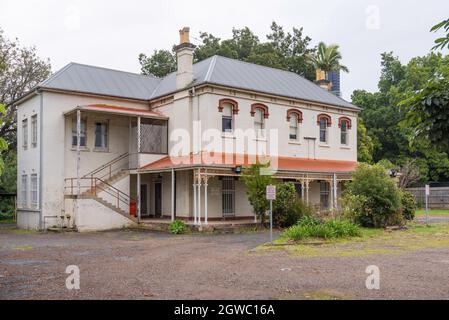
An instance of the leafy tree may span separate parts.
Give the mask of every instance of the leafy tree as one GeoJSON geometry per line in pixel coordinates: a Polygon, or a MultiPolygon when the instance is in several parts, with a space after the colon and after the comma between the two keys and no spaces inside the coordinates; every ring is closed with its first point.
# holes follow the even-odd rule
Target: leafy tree
{"type": "MultiPolygon", "coordinates": [[[[2,152],[8,148],[8,145],[5,139],[1,136],[0,137],[0,155],[2,154],[2,152]]],[[[4,124],[3,123],[3,117],[6,112],[5,106],[2,104],[0,104],[0,125],[4,124]]],[[[1,178],[4,168],[4,162],[1,156],[0,156],[0,176],[1,178]]]]}
{"type": "Polygon", "coordinates": [[[372,155],[374,148],[374,144],[371,137],[367,134],[367,130],[361,118],[359,118],[357,122],[357,151],[358,161],[361,162],[371,163],[373,160],[373,155],[372,155]]]}
{"type": "MultiPolygon", "coordinates": [[[[200,32],[199,35],[201,42],[194,50],[194,61],[198,62],[208,58],[214,55],[218,55],[266,66],[287,70],[303,76],[311,80],[314,80],[314,67],[307,59],[307,55],[312,54],[315,49],[310,47],[311,38],[303,35],[303,29],[294,28],[292,33],[284,31],[282,27],[273,22],[271,26],[271,33],[267,35],[267,41],[263,42],[247,27],[232,30],[232,37],[229,39],[221,39],[207,32],[200,32]]],[[[153,74],[161,77],[176,69],[176,56],[174,52],[170,52],[166,50],[155,51],[150,58],[144,54],[139,55],[139,60],[143,74],[153,74]]]]}
{"type": "Polygon", "coordinates": [[[49,61],[40,59],[36,54],[36,50],[34,47],[28,48],[21,46],[17,39],[11,40],[7,39],[3,36],[3,32],[0,28],[0,102],[6,106],[6,111],[4,115],[3,121],[0,125],[0,136],[4,138],[12,149],[16,147],[16,111],[11,102],[18,98],[47,78],[50,74],[51,67],[49,61]]]}
{"type": "Polygon", "coordinates": [[[264,223],[265,221],[265,214],[268,209],[269,204],[266,198],[266,187],[272,183],[272,179],[271,175],[261,174],[261,169],[267,168],[270,166],[259,164],[255,164],[250,167],[244,170],[243,179],[247,188],[247,193],[249,201],[252,206],[255,213],[261,218],[261,222],[264,223]]]}
{"type": "MultiPolygon", "coordinates": [[[[431,180],[436,181],[444,181],[449,179],[449,161],[445,149],[436,150],[435,143],[431,143],[425,139],[416,137],[413,122],[406,123],[405,119],[410,111],[408,104],[402,101],[414,96],[417,92],[421,92],[435,76],[435,74],[445,74],[449,61],[449,57],[439,54],[431,53],[425,56],[412,58],[407,64],[403,64],[390,52],[381,55],[381,76],[379,82],[379,91],[372,93],[362,90],[355,90],[352,96],[352,102],[362,108],[359,118],[364,122],[368,136],[372,139],[373,147],[373,163],[386,159],[394,163],[393,167],[400,169],[408,162],[412,161],[415,167],[414,173],[420,172],[420,177],[418,181],[414,178],[409,184],[431,180]]],[[[359,145],[359,155],[361,154],[359,145]]]]}
{"type": "Polygon", "coordinates": [[[141,65],[141,70],[142,74],[149,75],[153,75],[157,77],[163,77],[172,72],[176,70],[176,59],[174,55],[170,52],[166,50],[155,50],[153,54],[149,57],[144,54],[143,53],[139,55],[139,61],[141,65]]]}
{"type": "Polygon", "coordinates": [[[311,54],[308,56],[310,60],[316,69],[320,69],[327,74],[332,71],[340,71],[349,72],[349,68],[339,63],[342,58],[341,54],[339,51],[339,47],[337,44],[333,44],[327,45],[323,42],[319,42],[316,52],[317,53],[311,54]]]}
{"type": "Polygon", "coordinates": [[[449,19],[447,19],[433,26],[430,31],[435,32],[443,28],[446,33],[447,34],[443,37],[437,38],[435,41],[435,46],[431,49],[433,50],[440,49],[444,49],[445,47],[449,48],[449,19]]]}
{"type": "Polygon", "coordinates": [[[403,122],[405,126],[413,128],[412,141],[415,139],[427,139],[440,150],[449,153],[449,100],[449,66],[443,73],[437,74],[425,85],[423,89],[416,93],[414,93],[408,98],[402,101],[400,105],[406,106],[408,111],[407,115],[403,122]]]}
{"type": "Polygon", "coordinates": [[[276,198],[273,202],[273,218],[274,224],[283,227],[289,226],[295,223],[299,216],[296,216],[295,211],[295,207],[297,200],[296,190],[294,184],[290,182],[285,183],[281,183],[277,185],[276,194],[276,198]]]}
{"type": "MultiPolygon", "coordinates": [[[[355,198],[356,201],[363,199],[362,208],[358,206],[350,206],[356,209],[354,217],[357,223],[369,227],[380,227],[400,223],[401,203],[401,194],[394,180],[390,178],[385,168],[379,165],[370,165],[361,163],[354,172],[352,182],[347,184],[343,197],[355,198]]],[[[348,203],[347,198],[344,203],[348,203]]]]}

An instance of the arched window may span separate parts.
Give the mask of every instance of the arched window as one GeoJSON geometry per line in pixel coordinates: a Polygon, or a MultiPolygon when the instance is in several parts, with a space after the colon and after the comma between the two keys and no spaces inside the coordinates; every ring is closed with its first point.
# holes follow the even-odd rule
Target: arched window
{"type": "Polygon", "coordinates": [[[261,137],[259,136],[264,136],[265,122],[264,114],[262,109],[257,109],[255,110],[254,121],[254,127],[256,134],[256,136],[261,137]]]}
{"type": "Polygon", "coordinates": [[[332,126],[331,125],[331,118],[329,115],[325,114],[319,114],[317,118],[317,123],[319,126],[319,135],[320,139],[319,141],[323,143],[328,143],[328,127],[332,126]]]}
{"type": "Polygon", "coordinates": [[[267,119],[269,115],[268,111],[268,107],[262,104],[257,103],[252,105],[251,106],[251,114],[254,118],[254,128],[257,136],[259,137],[264,136],[265,123],[265,119],[267,119]]]}
{"type": "Polygon", "coordinates": [[[239,109],[238,108],[238,103],[235,101],[231,99],[220,99],[219,102],[218,111],[223,113],[222,114],[222,132],[231,132],[233,131],[234,123],[234,115],[238,113],[239,109]]]}
{"type": "Polygon", "coordinates": [[[299,123],[302,123],[302,112],[296,109],[289,109],[287,112],[287,121],[289,121],[289,139],[292,140],[299,140],[299,123]]]}
{"type": "Polygon", "coordinates": [[[340,136],[341,138],[341,144],[346,145],[348,145],[349,141],[349,139],[348,130],[351,129],[351,121],[349,118],[345,117],[341,117],[340,119],[339,117],[339,126],[341,134],[340,136]]]}
{"type": "Polygon", "coordinates": [[[295,113],[290,116],[289,127],[289,139],[292,140],[298,140],[299,138],[299,126],[298,115],[295,113]]]}

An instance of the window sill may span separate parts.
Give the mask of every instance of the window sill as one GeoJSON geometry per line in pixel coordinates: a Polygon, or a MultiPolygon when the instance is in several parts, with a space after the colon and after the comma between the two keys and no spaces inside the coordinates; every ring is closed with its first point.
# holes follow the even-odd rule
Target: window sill
{"type": "Polygon", "coordinates": [[[340,146],[340,149],[344,149],[349,150],[351,149],[351,147],[343,145],[344,146],[340,146]]]}
{"type": "MultiPolygon", "coordinates": [[[[80,147],[80,151],[83,152],[89,152],[90,150],[89,148],[85,147],[80,147]]],[[[73,151],[77,151],[76,145],[75,147],[72,146],[70,150],[73,151]]]]}
{"type": "Polygon", "coordinates": [[[226,132],[222,133],[221,137],[223,138],[232,139],[236,139],[236,136],[235,138],[234,133],[230,132],[226,132]]]}
{"type": "Polygon", "coordinates": [[[317,146],[324,148],[330,148],[330,145],[328,144],[320,144],[317,146]]]}
{"type": "Polygon", "coordinates": [[[254,141],[267,142],[267,138],[263,137],[257,137],[252,140],[254,141]]]}
{"type": "Polygon", "coordinates": [[[109,153],[109,149],[101,148],[95,148],[91,151],[95,152],[104,153],[109,153]]]}
{"type": "Polygon", "coordinates": [[[299,141],[293,140],[289,140],[289,142],[287,143],[294,145],[301,145],[301,142],[299,141]]]}

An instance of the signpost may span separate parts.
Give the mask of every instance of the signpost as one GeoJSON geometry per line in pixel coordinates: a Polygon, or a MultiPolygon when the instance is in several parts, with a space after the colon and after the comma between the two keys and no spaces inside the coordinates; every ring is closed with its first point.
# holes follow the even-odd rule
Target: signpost
{"type": "Polygon", "coordinates": [[[427,183],[425,186],[425,202],[426,218],[426,224],[428,224],[428,200],[430,193],[430,187],[427,183]]]}
{"type": "Polygon", "coordinates": [[[273,214],[272,203],[276,198],[276,186],[274,185],[268,185],[266,188],[266,199],[270,201],[270,242],[274,241],[273,240],[273,236],[272,232],[273,226],[273,214]]]}

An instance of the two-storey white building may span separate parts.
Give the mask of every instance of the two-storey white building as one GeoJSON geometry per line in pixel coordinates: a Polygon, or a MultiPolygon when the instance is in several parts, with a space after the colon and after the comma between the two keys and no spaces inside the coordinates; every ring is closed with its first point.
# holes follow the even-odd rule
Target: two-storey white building
{"type": "Polygon", "coordinates": [[[255,219],[241,177],[241,168],[257,162],[270,163],[270,169],[275,178],[295,182],[299,198],[326,209],[336,207],[343,181],[349,180],[357,162],[357,118],[358,108],[297,74],[217,56],[193,64],[193,45],[189,43],[188,28],[181,29],[181,43],[177,48],[178,70],[162,79],[154,77],[71,63],[17,101],[18,139],[18,225],[23,228],[44,229],[54,225],[74,226],[80,231],[116,228],[132,225],[148,218],[189,220],[197,224],[226,219],[255,219]]]}

